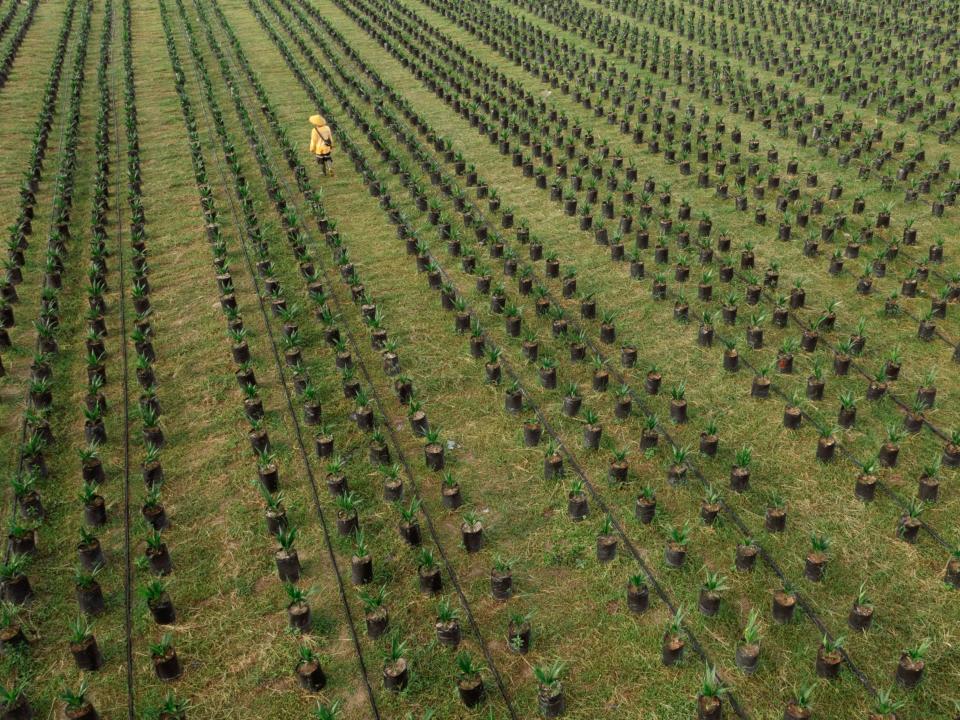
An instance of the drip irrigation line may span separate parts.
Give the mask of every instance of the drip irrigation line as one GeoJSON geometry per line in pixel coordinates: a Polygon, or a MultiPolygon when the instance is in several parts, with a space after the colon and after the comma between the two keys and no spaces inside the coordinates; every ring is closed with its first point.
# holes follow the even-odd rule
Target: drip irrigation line
{"type": "MultiPolygon", "coordinates": [[[[501,675],[497,668],[466,595],[463,590],[449,557],[441,542],[430,514],[421,501],[421,508],[427,528],[433,542],[441,556],[451,582],[464,608],[467,618],[512,719],[519,720],[501,675]]],[[[415,498],[421,499],[419,486],[388,415],[386,407],[363,358],[360,348],[350,327],[344,323],[344,332],[357,358],[357,363],[370,389],[372,397],[382,416],[389,421],[384,424],[405,474],[409,481],[415,498]]],[[[276,173],[277,177],[286,191],[287,197],[299,212],[300,208],[296,198],[296,194],[291,192],[285,173],[276,173]]],[[[318,257],[319,266],[328,287],[335,287],[336,283],[331,281],[327,264],[318,257]]],[[[343,315],[343,304],[335,292],[331,296],[339,314],[343,315]]],[[[270,143],[270,133],[265,131],[259,121],[255,119],[261,134],[265,139],[265,145],[270,143]]],[[[273,154],[268,147],[264,147],[273,165],[273,154]]],[[[230,59],[230,51],[225,52],[228,64],[234,65],[230,59]]],[[[238,92],[252,100],[246,91],[238,88],[238,92]]],[[[313,234],[308,228],[305,233],[309,237],[313,234]]],[[[314,239],[316,244],[321,244],[314,239]]]]}
{"type": "MultiPolygon", "coordinates": [[[[113,120],[116,168],[115,197],[117,227],[116,232],[116,244],[118,260],[119,294],[118,298],[121,340],[122,389],[123,407],[123,504],[124,526],[124,605],[126,681],[127,697],[127,720],[135,720],[135,697],[132,616],[132,593],[133,579],[131,541],[130,496],[130,435],[128,343],[125,300],[126,284],[123,245],[123,222],[121,186],[121,174],[122,170],[117,98],[118,80],[119,71],[113,50],[109,59],[113,64],[112,116],[113,120]]],[[[116,24],[113,17],[115,9],[111,2],[111,49],[116,36],[116,24]]],[[[123,0],[125,11],[129,13],[129,0],[123,0]]]]}
{"type": "MultiPolygon", "coordinates": [[[[259,281],[249,252],[244,229],[240,222],[238,213],[217,149],[219,143],[213,138],[213,154],[229,204],[247,268],[253,283],[259,309],[265,326],[290,417],[293,423],[299,452],[309,480],[313,502],[323,533],[328,556],[335,574],[340,598],[350,630],[352,641],[370,705],[376,720],[381,717],[369,678],[336,556],[334,552],[327,522],[319,498],[316,481],[304,442],[301,428],[293,403],[277,344],[263,299],[259,281]]],[[[193,75],[199,97],[201,109],[207,122],[208,129],[212,130],[212,123],[208,111],[207,102],[200,85],[197,59],[193,58],[195,69],[193,75]]],[[[181,36],[185,35],[187,30],[181,29],[181,36]]],[[[162,8],[165,0],[158,0],[162,8]]]]}

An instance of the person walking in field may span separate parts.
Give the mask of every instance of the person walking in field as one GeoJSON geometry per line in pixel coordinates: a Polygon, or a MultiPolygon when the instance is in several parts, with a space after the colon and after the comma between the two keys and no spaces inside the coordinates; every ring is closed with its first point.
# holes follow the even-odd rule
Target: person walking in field
{"type": "Polygon", "coordinates": [[[310,144],[310,150],[316,157],[318,165],[322,168],[324,175],[333,175],[333,165],[332,161],[333,139],[332,132],[323,115],[315,114],[308,119],[312,126],[310,144]]]}

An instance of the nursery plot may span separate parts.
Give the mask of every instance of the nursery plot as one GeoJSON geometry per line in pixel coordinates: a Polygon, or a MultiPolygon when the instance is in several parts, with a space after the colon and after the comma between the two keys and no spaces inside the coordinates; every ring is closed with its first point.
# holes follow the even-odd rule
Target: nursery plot
{"type": "Polygon", "coordinates": [[[633,0],[150,0],[0,2],[0,100],[6,139],[0,150],[6,254],[0,286],[0,423],[7,539],[0,569],[0,709],[5,717],[306,718],[936,718],[960,714],[958,473],[960,465],[960,316],[957,7],[927,5],[644,3],[633,0]]]}

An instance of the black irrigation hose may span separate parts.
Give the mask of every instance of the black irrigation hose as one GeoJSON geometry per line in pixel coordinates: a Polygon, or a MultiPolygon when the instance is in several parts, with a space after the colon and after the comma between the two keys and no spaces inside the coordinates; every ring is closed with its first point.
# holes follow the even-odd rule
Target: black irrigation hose
{"type": "MultiPolygon", "coordinates": [[[[123,166],[121,160],[117,97],[119,71],[115,56],[111,52],[111,60],[114,64],[113,69],[112,113],[113,119],[116,169],[115,196],[117,229],[116,242],[118,261],[119,293],[118,297],[121,341],[122,388],[123,406],[123,505],[124,527],[124,595],[125,657],[127,673],[127,720],[135,720],[135,699],[132,612],[132,593],[133,579],[131,541],[130,495],[130,439],[129,416],[128,342],[126,318],[125,290],[126,286],[123,246],[122,200],[120,178],[123,166]]],[[[113,3],[108,1],[111,13],[111,46],[116,35],[113,3]]],[[[125,14],[129,13],[129,0],[123,0],[125,14]]]]}
{"type": "MultiPolygon", "coordinates": [[[[553,438],[568,460],[570,464],[589,490],[596,503],[610,516],[612,523],[662,601],[676,614],[677,605],[673,602],[665,589],[659,582],[623,528],[621,524],[592,483],[573,453],[564,443],[532,398],[529,392],[522,384],[519,378],[507,361],[501,357],[501,365],[517,386],[525,397],[529,406],[537,416],[544,428],[553,438]]],[[[684,632],[690,640],[692,649],[705,661],[709,663],[709,657],[701,644],[689,627],[685,627],[684,632]]],[[[728,695],[731,705],[738,717],[745,720],[749,717],[733,695],[728,695]]],[[[452,278],[431,255],[442,276],[449,284],[453,285],[452,278]]],[[[497,346],[485,333],[480,337],[491,347],[497,346]]],[[[471,309],[470,316],[478,322],[480,321],[471,309]]]]}
{"type": "MultiPolygon", "coordinates": [[[[469,623],[511,716],[514,720],[518,718],[504,683],[482,634],[478,623],[447,554],[441,542],[432,519],[425,506],[421,502],[421,509],[431,538],[441,556],[452,584],[456,591],[463,606],[469,623]]],[[[389,418],[385,405],[362,358],[360,347],[349,327],[344,325],[344,331],[357,359],[357,363],[370,389],[371,395],[383,417],[389,418]]],[[[385,426],[405,475],[409,481],[415,498],[421,499],[419,488],[408,461],[391,423],[386,421],[385,426]]],[[[276,175],[286,191],[286,196],[299,212],[295,194],[291,192],[285,174],[281,173],[276,175]]],[[[334,287],[336,283],[331,283],[327,264],[318,258],[319,266],[328,287],[334,287]]],[[[333,293],[331,297],[339,314],[343,314],[343,306],[337,294],[333,293]]],[[[263,138],[269,138],[270,133],[263,131],[263,126],[257,122],[263,138]]],[[[244,90],[238,88],[238,93],[247,94],[244,90]]],[[[308,237],[312,233],[306,229],[308,237]]],[[[218,19],[223,20],[218,13],[218,19]]],[[[229,52],[226,56],[229,62],[229,52]]]]}
{"type": "MultiPolygon", "coordinates": [[[[319,498],[316,481],[305,445],[298,417],[294,407],[277,344],[263,299],[259,280],[250,256],[246,238],[232,194],[229,190],[226,177],[217,148],[219,144],[214,140],[214,158],[228,199],[247,268],[253,282],[258,304],[268,335],[278,374],[283,388],[288,410],[294,426],[299,451],[309,480],[316,513],[323,531],[327,553],[336,577],[340,598],[348,623],[352,640],[370,704],[376,720],[380,720],[380,714],[369,678],[342,578],[333,548],[328,526],[319,498]]],[[[213,128],[206,100],[199,81],[199,69],[193,73],[200,101],[200,105],[209,128],[213,128]]],[[[164,7],[164,0],[158,0],[160,7],[164,7]]]]}

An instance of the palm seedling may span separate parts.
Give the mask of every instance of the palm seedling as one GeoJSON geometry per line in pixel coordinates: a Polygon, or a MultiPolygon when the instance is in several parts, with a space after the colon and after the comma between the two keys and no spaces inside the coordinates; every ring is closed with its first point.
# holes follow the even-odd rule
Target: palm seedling
{"type": "Polygon", "coordinates": [[[542,714],[547,717],[557,717],[563,713],[565,705],[561,680],[565,666],[560,660],[548,665],[541,665],[535,666],[533,671],[539,687],[538,696],[538,702],[542,714]]]}
{"type": "Polygon", "coordinates": [[[680,567],[683,563],[686,557],[687,552],[686,548],[689,542],[690,532],[689,524],[685,523],[682,527],[668,526],[667,531],[667,541],[665,549],[665,558],[668,565],[672,567],[680,567]]]}
{"type": "Polygon", "coordinates": [[[404,655],[406,651],[406,642],[400,640],[395,634],[391,639],[390,645],[385,654],[384,683],[388,689],[398,692],[403,690],[408,682],[408,668],[404,655]]]}
{"type": "Polygon", "coordinates": [[[88,712],[92,707],[87,697],[89,691],[89,687],[86,680],[82,680],[76,688],[65,688],[58,694],[62,702],[63,702],[68,713],[75,717],[82,716],[83,712],[88,712]]]}
{"type": "Polygon", "coordinates": [[[468,652],[463,651],[458,654],[456,660],[458,689],[462,702],[468,707],[474,707],[481,701],[484,691],[481,673],[484,668],[476,663],[468,652]]]}

